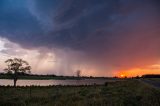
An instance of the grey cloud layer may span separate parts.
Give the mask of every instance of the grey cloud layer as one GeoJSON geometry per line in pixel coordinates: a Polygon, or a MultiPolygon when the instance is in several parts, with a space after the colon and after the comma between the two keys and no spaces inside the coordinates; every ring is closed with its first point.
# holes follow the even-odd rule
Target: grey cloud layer
{"type": "Polygon", "coordinates": [[[139,66],[153,63],[157,61],[159,57],[160,51],[159,52],[160,44],[160,33],[159,29],[160,23],[159,18],[159,12],[160,8],[158,7],[160,4],[158,0],[66,0],[17,0],[15,3],[14,0],[0,0],[0,35],[14,42],[18,43],[24,47],[31,48],[35,48],[40,46],[57,48],[69,48],[72,50],[82,51],[89,57],[90,61],[98,61],[97,65],[98,64],[107,65],[112,65],[118,67],[126,67],[139,66]]]}

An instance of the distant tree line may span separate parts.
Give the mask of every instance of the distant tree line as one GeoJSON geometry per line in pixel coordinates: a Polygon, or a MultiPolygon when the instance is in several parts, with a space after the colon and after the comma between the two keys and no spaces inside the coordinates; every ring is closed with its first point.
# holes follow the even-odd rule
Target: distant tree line
{"type": "Polygon", "coordinates": [[[160,78],[160,74],[144,74],[146,75],[142,75],[142,78],[160,78]]]}
{"type": "MultiPolygon", "coordinates": [[[[74,76],[60,76],[53,74],[49,75],[45,75],[33,74],[29,73],[31,74],[21,72],[19,73],[17,73],[19,77],[19,79],[105,79],[109,78],[107,79],[114,78],[116,79],[116,77],[101,77],[87,76],[83,76],[77,77],[80,75],[74,76]]],[[[0,73],[0,79],[8,79],[12,78],[13,73],[0,73]]]]}

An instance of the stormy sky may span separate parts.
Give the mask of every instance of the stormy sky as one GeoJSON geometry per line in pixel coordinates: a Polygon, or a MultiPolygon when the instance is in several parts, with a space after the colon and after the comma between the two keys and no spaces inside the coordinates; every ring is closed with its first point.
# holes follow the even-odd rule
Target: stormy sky
{"type": "Polygon", "coordinates": [[[3,60],[9,58],[18,57],[29,61],[32,67],[32,73],[65,75],[75,75],[76,70],[82,70],[82,75],[93,76],[114,76],[123,73],[129,76],[140,75],[147,73],[160,73],[160,4],[160,0],[0,0],[0,41],[1,71],[4,66],[3,60]]]}

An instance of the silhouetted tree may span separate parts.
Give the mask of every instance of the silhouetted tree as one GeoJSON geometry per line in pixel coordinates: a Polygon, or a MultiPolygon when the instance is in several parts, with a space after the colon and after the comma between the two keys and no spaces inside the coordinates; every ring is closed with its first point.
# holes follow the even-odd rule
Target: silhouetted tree
{"type": "Polygon", "coordinates": [[[31,73],[30,70],[31,70],[31,66],[29,66],[28,62],[18,58],[13,58],[15,59],[9,59],[4,62],[7,63],[7,68],[3,69],[8,73],[12,73],[13,74],[14,86],[15,88],[16,84],[17,80],[18,80],[18,76],[19,74],[17,73],[31,73]]]}
{"type": "Polygon", "coordinates": [[[76,75],[77,73],[77,77],[80,77],[81,75],[81,70],[77,70],[76,75]]]}

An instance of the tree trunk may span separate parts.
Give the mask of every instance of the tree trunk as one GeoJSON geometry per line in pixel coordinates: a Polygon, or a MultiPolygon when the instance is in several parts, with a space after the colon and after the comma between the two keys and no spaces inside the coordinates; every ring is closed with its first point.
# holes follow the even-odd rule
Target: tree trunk
{"type": "Polygon", "coordinates": [[[17,80],[18,79],[14,78],[14,87],[16,87],[16,84],[17,80]]]}
{"type": "Polygon", "coordinates": [[[14,76],[14,87],[16,87],[16,83],[18,78],[17,73],[17,71],[15,71],[14,76]]]}

